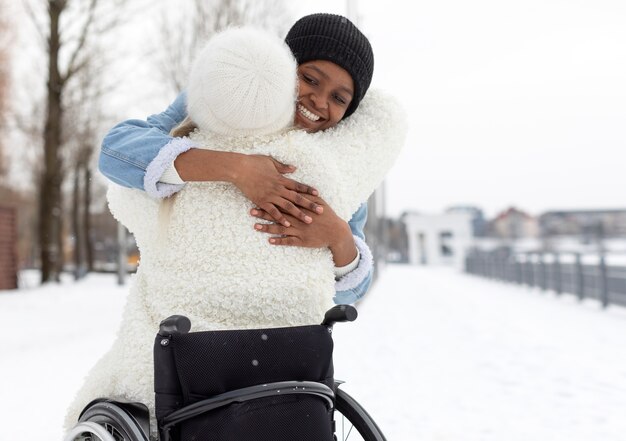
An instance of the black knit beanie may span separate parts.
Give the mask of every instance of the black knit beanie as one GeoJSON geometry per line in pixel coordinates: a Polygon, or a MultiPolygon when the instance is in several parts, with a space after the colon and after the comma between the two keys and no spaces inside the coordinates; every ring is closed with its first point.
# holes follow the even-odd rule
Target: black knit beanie
{"type": "Polygon", "coordinates": [[[355,111],[370,85],[373,73],[374,63],[373,51],[368,40],[354,24],[343,16],[325,13],[319,13],[306,16],[298,20],[292,27],[288,33],[285,40],[299,64],[314,60],[325,60],[333,62],[345,69],[352,77],[355,89],[353,98],[345,113],[344,118],[350,115],[355,111]]]}

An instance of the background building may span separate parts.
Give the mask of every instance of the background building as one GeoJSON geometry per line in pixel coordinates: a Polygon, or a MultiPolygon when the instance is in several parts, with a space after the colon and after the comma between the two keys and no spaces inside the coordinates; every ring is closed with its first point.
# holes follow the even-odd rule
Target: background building
{"type": "Polygon", "coordinates": [[[539,230],[538,223],[536,218],[523,211],[519,210],[514,207],[510,207],[496,216],[496,218],[489,223],[489,236],[504,239],[509,239],[514,240],[524,238],[536,238],[539,234],[539,230]]]}
{"type": "Polygon", "coordinates": [[[484,213],[482,209],[476,206],[468,205],[457,205],[448,208],[445,212],[448,213],[466,213],[471,216],[472,232],[473,237],[484,237],[488,232],[488,222],[485,218],[484,213]]]}
{"type": "Polygon", "coordinates": [[[406,227],[408,239],[408,248],[409,262],[413,264],[432,265],[449,265],[462,268],[466,251],[472,243],[472,214],[465,212],[453,212],[434,215],[414,213],[406,213],[403,217],[406,227]]]}
{"type": "Polygon", "coordinates": [[[599,237],[622,237],[626,236],[626,209],[615,209],[611,210],[583,210],[561,211],[550,211],[543,214],[539,217],[539,226],[542,237],[561,236],[581,236],[589,238],[599,237]]]}
{"type": "Polygon", "coordinates": [[[0,207],[0,290],[13,289],[17,288],[17,273],[18,269],[17,260],[17,241],[16,213],[15,209],[7,207],[0,207]]]}

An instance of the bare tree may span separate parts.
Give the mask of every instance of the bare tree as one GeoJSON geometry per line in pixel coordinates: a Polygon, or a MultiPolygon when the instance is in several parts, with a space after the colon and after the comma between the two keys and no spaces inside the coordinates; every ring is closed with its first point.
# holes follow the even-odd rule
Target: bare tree
{"type": "Polygon", "coordinates": [[[2,183],[2,179],[6,174],[8,170],[8,166],[3,143],[8,111],[8,95],[10,79],[10,72],[9,68],[10,64],[9,47],[11,39],[11,31],[10,22],[8,19],[8,11],[4,1],[0,1],[0,29],[2,29],[2,34],[0,34],[0,183],[2,183]]]}
{"type": "Polygon", "coordinates": [[[187,83],[188,73],[194,57],[199,48],[211,35],[230,26],[238,26],[250,24],[271,30],[282,36],[288,27],[290,20],[285,0],[188,0],[181,2],[183,9],[177,15],[167,14],[162,17],[160,29],[159,50],[154,52],[158,55],[157,64],[157,69],[166,83],[174,92],[179,93],[187,83]]]}
{"type": "Polygon", "coordinates": [[[43,152],[42,171],[39,183],[38,232],[40,248],[41,281],[58,280],[62,265],[62,184],[65,176],[64,151],[64,100],[68,84],[76,76],[83,71],[95,54],[89,50],[91,40],[99,38],[117,27],[120,21],[120,9],[123,2],[119,0],[47,0],[46,19],[48,25],[44,26],[39,21],[40,14],[28,3],[31,17],[37,30],[47,29],[47,33],[40,36],[46,43],[46,50],[48,57],[48,69],[45,96],[46,106],[43,134],[43,152]]]}
{"type": "Polygon", "coordinates": [[[80,278],[88,271],[93,270],[93,244],[91,230],[92,170],[94,163],[93,159],[95,155],[103,128],[109,120],[104,114],[102,108],[102,98],[107,88],[104,84],[102,76],[103,69],[92,61],[82,71],[68,89],[66,120],[65,126],[68,130],[66,141],[68,148],[67,162],[71,167],[71,172],[73,176],[71,222],[74,241],[73,253],[76,278],[80,278]]]}

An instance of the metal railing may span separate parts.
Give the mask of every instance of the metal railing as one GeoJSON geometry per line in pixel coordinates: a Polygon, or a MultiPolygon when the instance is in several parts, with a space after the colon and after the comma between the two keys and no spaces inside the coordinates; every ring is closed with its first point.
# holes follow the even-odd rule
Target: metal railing
{"type": "Polygon", "coordinates": [[[490,252],[473,250],[467,255],[465,261],[465,271],[471,274],[501,281],[536,287],[545,291],[551,290],[558,294],[565,293],[575,294],[580,300],[587,298],[597,299],[605,308],[610,304],[616,304],[626,306],[626,266],[609,265],[604,255],[589,256],[578,253],[571,253],[537,252],[518,254],[505,250],[498,250],[490,252]]]}

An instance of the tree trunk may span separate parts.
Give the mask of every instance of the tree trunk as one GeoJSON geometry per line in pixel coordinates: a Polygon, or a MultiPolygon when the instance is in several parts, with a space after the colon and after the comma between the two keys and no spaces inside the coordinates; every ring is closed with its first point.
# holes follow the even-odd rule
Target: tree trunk
{"type": "Polygon", "coordinates": [[[59,18],[65,6],[65,2],[61,0],[49,0],[48,7],[50,22],[50,33],[48,41],[49,65],[47,88],[47,98],[46,119],[44,131],[44,166],[39,195],[39,235],[41,266],[41,282],[45,283],[51,280],[59,280],[62,249],[59,240],[62,234],[61,209],[61,187],[63,176],[60,152],[62,123],[62,105],[61,100],[64,83],[59,71],[58,61],[60,45],[59,24],[59,18]]]}
{"type": "Polygon", "coordinates": [[[90,212],[91,198],[91,171],[89,168],[88,162],[84,165],[83,174],[84,179],[83,188],[83,235],[85,255],[87,262],[87,267],[88,271],[93,271],[94,262],[93,261],[93,240],[91,232],[91,216],[90,212]]]}
{"type": "Polygon", "coordinates": [[[82,278],[83,254],[82,252],[83,248],[83,244],[82,231],[80,223],[80,167],[78,164],[74,170],[73,185],[72,208],[72,234],[74,238],[73,258],[74,262],[74,272],[75,280],[82,278]]]}

